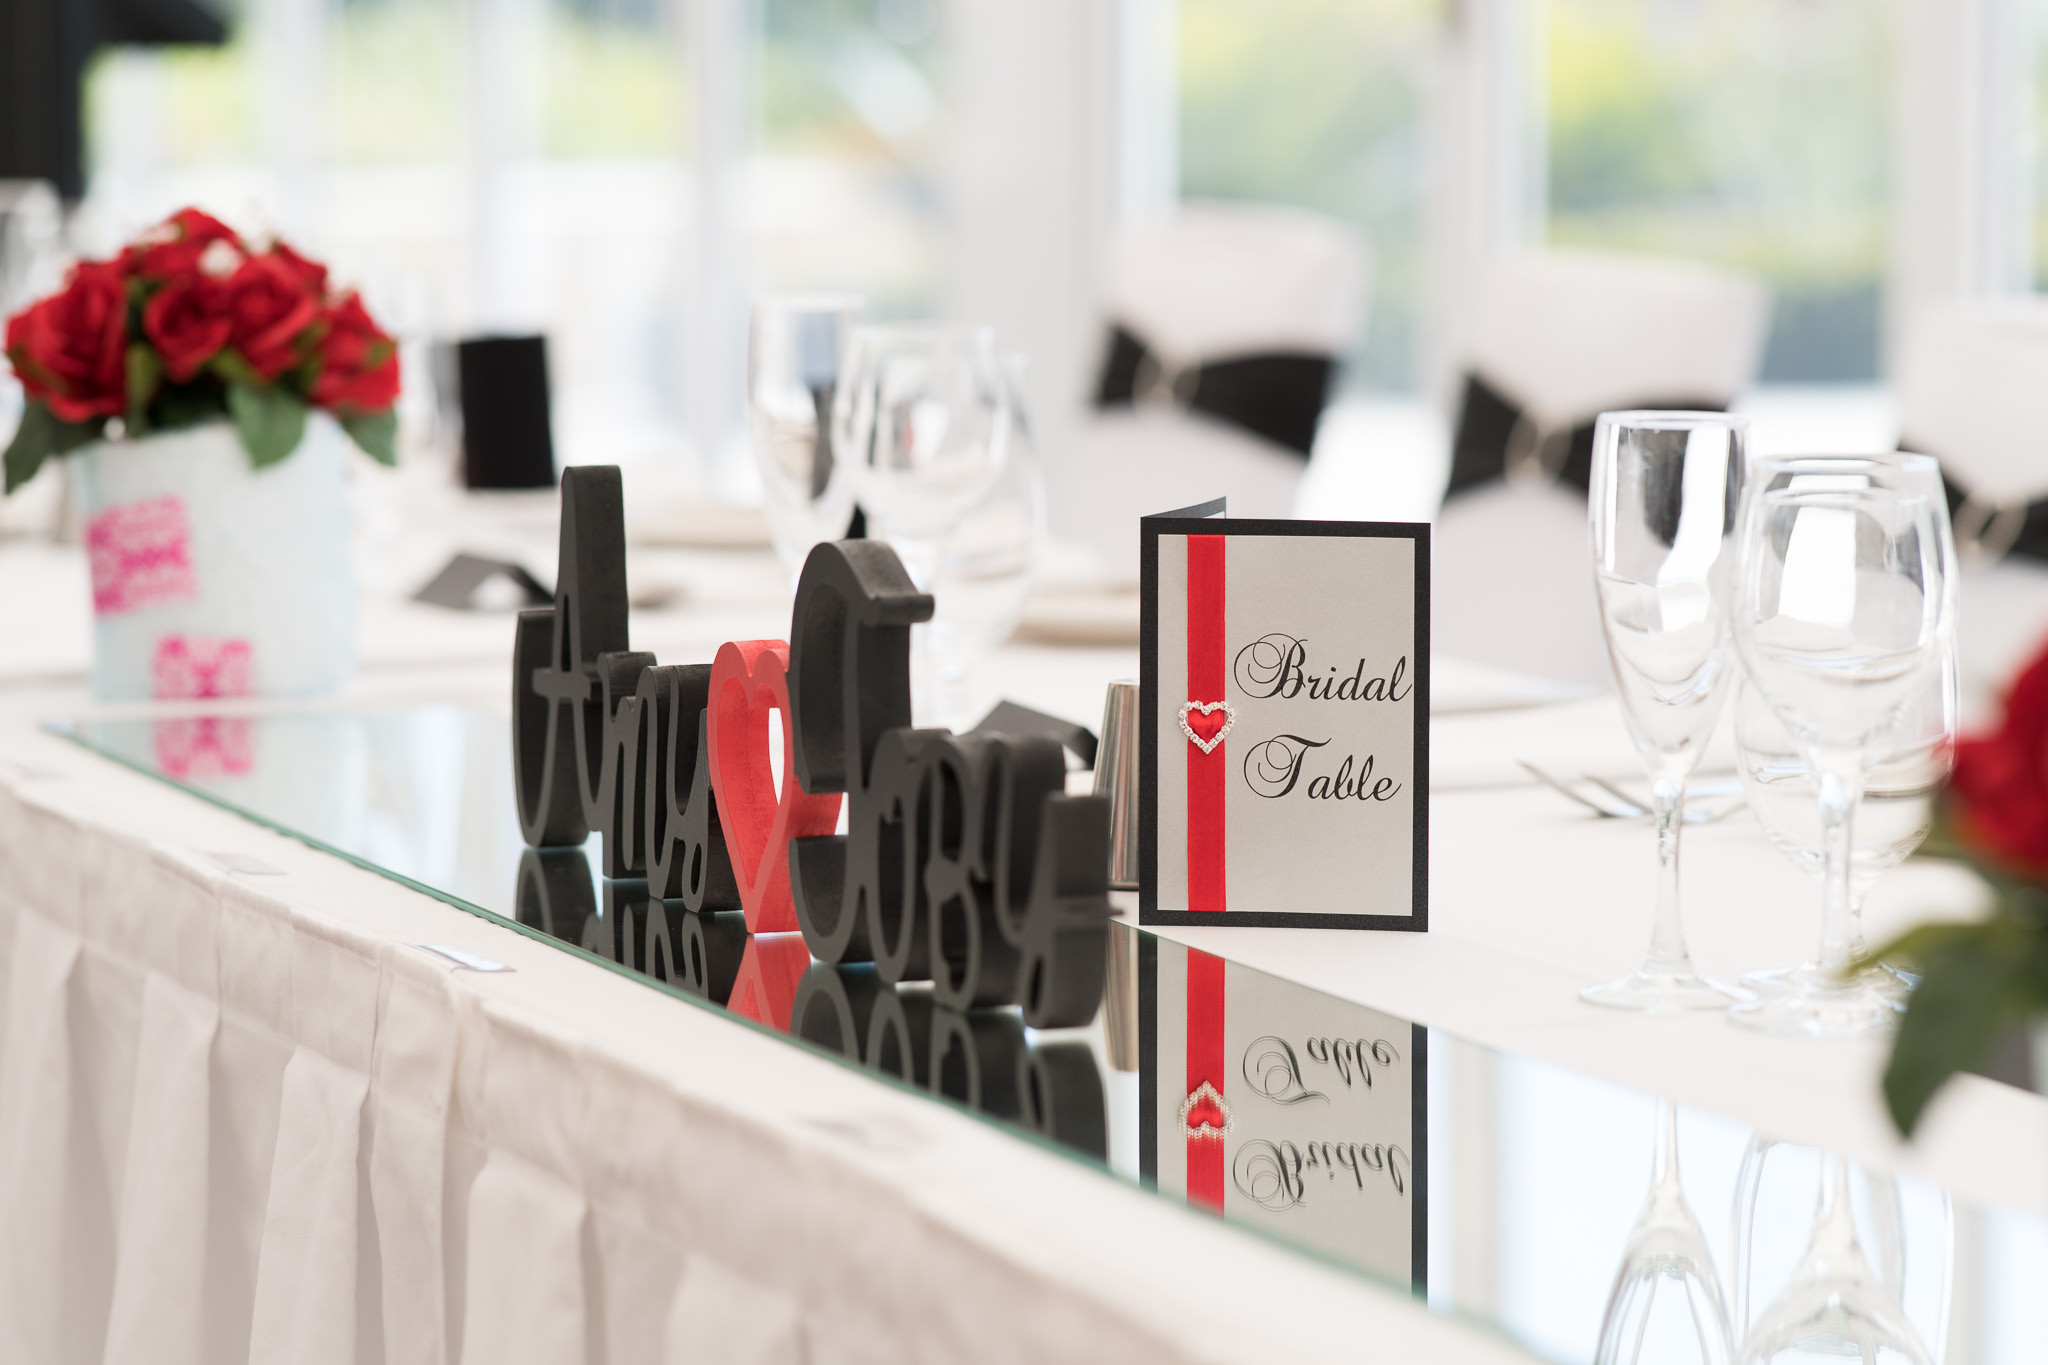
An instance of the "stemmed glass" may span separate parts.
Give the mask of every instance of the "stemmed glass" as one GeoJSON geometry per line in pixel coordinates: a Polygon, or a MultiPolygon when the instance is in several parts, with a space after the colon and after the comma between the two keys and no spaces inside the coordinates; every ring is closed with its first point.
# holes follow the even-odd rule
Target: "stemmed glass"
{"type": "Polygon", "coordinates": [[[1727,1365],[1732,1355],[1729,1322],[1706,1237],[1685,1198],[1679,1173],[1675,1108],[1670,1100],[1658,1098],[1652,1186],[1631,1233],[1603,1321],[1595,1365],[1634,1365],[1646,1359],[1671,1359],[1673,1348],[1684,1347],[1683,1357],[1711,1365],[1727,1365]],[[1658,1305],[1660,1291],[1680,1302],[1676,1311],[1658,1305]]]}
{"type": "Polygon", "coordinates": [[[926,634],[931,674],[925,689],[933,699],[932,718],[942,723],[965,722],[986,699],[971,695],[975,665],[1007,640],[1021,621],[1045,538],[1045,493],[1024,402],[1025,357],[1005,356],[1005,370],[1011,384],[1012,424],[1008,456],[990,488],[961,516],[939,551],[931,587],[938,602],[933,620],[912,630],[926,634]]]}
{"type": "MultiPolygon", "coordinates": [[[[1874,754],[1852,830],[1849,948],[1851,959],[1865,954],[1861,918],[1862,900],[1879,876],[1897,866],[1917,848],[1931,828],[1936,793],[1952,765],[1959,697],[1952,608],[1939,646],[1941,666],[1873,744],[1874,754]]],[[[1748,803],[1772,841],[1797,864],[1819,879],[1825,872],[1816,780],[1801,744],[1788,732],[1753,685],[1745,683],[1737,698],[1735,731],[1741,775],[1748,803]]],[[[1902,489],[1946,506],[1937,462],[1925,455],[1882,453],[1856,457],[1775,457],[1755,464],[1767,481],[1787,481],[1796,476],[1902,489]]],[[[1818,958],[1803,964],[1744,973],[1740,984],[1760,994],[1773,994],[1824,972],[1818,958]]],[[[1909,988],[1909,977],[1887,967],[1871,983],[1901,1002],[1909,988]]],[[[1945,585],[1952,599],[1955,582],[1953,542],[1943,534],[1940,540],[1945,585]]]]}
{"type": "Polygon", "coordinates": [[[834,455],[831,416],[839,383],[842,353],[863,306],[859,299],[845,296],[793,296],[762,299],[753,312],[749,348],[748,397],[753,451],[762,482],[765,515],[778,556],[794,576],[815,544],[845,536],[854,512],[853,478],[834,455]]]}
{"type": "Polygon", "coordinates": [[[1888,753],[1885,737],[1931,694],[1941,694],[1953,649],[1952,553],[1945,501],[1920,488],[1874,477],[1864,457],[1758,460],[1742,509],[1742,568],[1735,615],[1735,636],[1751,682],[1801,748],[1817,782],[1823,861],[1824,903],[1819,972],[1794,974],[1790,990],[1744,1003],[1730,1012],[1738,1022],[1765,1032],[1816,1037],[1847,1036],[1893,1026],[1899,1007],[1895,982],[1876,968],[1849,979],[1855,948],[1853,819],[1874,762],[1888,753]]]}
{"type": "Polygon", "coordinates": [[[1852,1211],[1847,1161],[1836,1153],[1823,1155],[1819,1203],[1806,1254],[1778,1298],[1762,1313],[1744,1341],[1739,1358],[1743,1365],[1775,1365],[1782,1361],[1804,1361],[1823,1356],[1848,1358],[1876,1365],[1932,1365],[1932,1359],[1900,1307],[1898,1297],[1861,1251],[1852,1211]]]}
{"type": "MultiPolygon", "coordinates": [[[[1862,923],[1862,904],[1872,884],[1911,855],[1931,830],[1936,796],[1952,765],[1956,686],[1953,652],[1939,675],[1879,741],[1881,752],[1871,766],[1852,830],[1849,949],[1853,959],[1867,952],[1862,923]]],[[[1797,865],[1819,881],[1825,873],[1816,779],[1801,745],[1791,736],[1753,686],[1745,682],[1737,695],[1735,733],[1741,777],[1748,805],[1773,843],[1797,865]]],[[[1823,973],[1818,956],[1799,965],[1744,972],[1739,984],[1760,996],[1780,992],[1823,973]]],[[[1910,988],[1911,977],[1887,965],[1873,983],[1901,1000],[1910,988]]]]}
{"type": "MultiPolygon", "coordinates": [[[[1010,459],[1016,417],[1015,388],[989,330],[930,323],[857,327],[851,338],[833,416],[834,446],[850,472],[872,536],[889,541],[915,582],[927,591],[937,590],[949,541],[1002,478],[1010,459]]],[[[925,720],[958,718],[932,714],[943,709],[936,688],[934,642],[928,629],[913,633],[913,675],[925,720]]]]}
{"type": "Polygon", "coordinates": [[[1736,556],[1734,532],[1745,467],[1746,420],[1725,413],[1605,412],[1597,420],[1589,497],[1591,544],[1603,632],[1627,728],[1651,776],[1659,868],[1653,933],[1644,965],[1627,977],[1584,989],[1582,998],[1609,1007],[1653,1011],[1726,1006],[1734,993],[1697,975],[1686,948],[1679,902],[1679,851],[1684,785],[1714,730],[1732,673],[1728,623],[1736,556]]]}

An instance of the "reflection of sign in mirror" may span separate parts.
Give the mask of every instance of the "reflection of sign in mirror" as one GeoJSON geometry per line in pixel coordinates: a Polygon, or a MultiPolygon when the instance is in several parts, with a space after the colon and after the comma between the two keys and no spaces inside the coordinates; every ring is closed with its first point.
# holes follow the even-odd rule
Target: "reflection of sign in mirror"
{"type": "MultiPolygon", "coordinates": [[[[800,929],[810,954],[834,965],[872,961],[883,983],[930,980],[939,1003],[961,1009],[1021,1003],[1025,1023],[1040,1028],[1087,1024],[1102,999],[1109,918],[1107,800],[1065,795],[1063,749],[1055,738],[910,729],[909,629],[933,611],[889,546],[869,540],[819,545],[810,553],[798,586],[790,640],[724,644],[712,667],[667,667],[628,646],[622,488],[616,467],[575,467],[563,473],[556,605],[520,613],[513,651],[513,758],[519,821],[527,844],[544,849],[578,845],[599,832],[606,878],[647,878],[693,913],[739,908],[754,935],[800,929]],[[779,725],[788,771],[779,782],[771,758],[770,727],[779,725]],[[844,801],[849,833],[832,833],[844,801]]],[[[743,968],[734,995],[787,1018],[786,972],[757,980],[743,968]]]]}
{"type": "Polygon", "coordinates": [[[1395,1281],[1421,1287],[1426,1267],[1426,1028],[1170,942],[1139,939],[1140,1155],[1142,1177],[1165,1193],[1334,1255],[1395,1281]]]}

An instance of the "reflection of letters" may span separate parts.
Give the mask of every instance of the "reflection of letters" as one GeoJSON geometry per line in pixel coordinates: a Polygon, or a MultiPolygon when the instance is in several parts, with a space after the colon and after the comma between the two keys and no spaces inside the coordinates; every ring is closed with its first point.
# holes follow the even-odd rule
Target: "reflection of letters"
{"type": "Polygon", "coordinates": [[[1372,1064],[1390,1068],[1399,1061],[1399,1053],[1383,1038],[1368,1043],[1365,1039],[1350,1040],[1318,1037],[1305,1040],[1305,1050],[1311,1059],[1319,1063],[1335,1066],[1346,1086],[1352,1085],[1355,1071],[1365,1087],[1369,1089],[1373,1083],[1372,1064]]]}
{"type": "Polygon", "coordinates": [[[1320,1172],[1341,1189],[1340,1175],[1348,1176],[1357,1191],[1366,1190],[1368,1175],[1386,1177],[1397,1196],[1405,1196],[1410,1182],[1411,1162],[1407,1152],[1397,1144],[1278,1141],[1260,1139],[1245,1143],[1237,1152],[1232,1165],[1233,1181],[1239,1192],[1270,1211],[1283,1211],[1308,1202],[1312,1175],[1320,1172]]]}
{"type": "Polygon", "coordinates": [[[1254,1041],[1246,1050],[1243,1061],[1243,1076],[1256,1093],[1283,1105],[1294,1105],[1311,1099],[1328,1100],[1322,1092],[1308,1090],[1301,1080],[1300,1069],[1292,1045],[1277,1036],[1267,1035],[1254,1041]]]}

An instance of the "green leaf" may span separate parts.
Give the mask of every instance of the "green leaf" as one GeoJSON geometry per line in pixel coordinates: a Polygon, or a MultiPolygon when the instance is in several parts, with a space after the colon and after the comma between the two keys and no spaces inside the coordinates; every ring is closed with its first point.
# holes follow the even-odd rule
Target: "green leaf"
{"type": "Polygon", "coordinates": [[[227,404],[253,468],[261,469],[284,459],[296,449],[303,435],[307,418],[307,407],[300,399],[276,385],[254,386],[232,382],[228,387],[227,404]]]}
{"type": "Polygon", "coordinates": [[[1996,920],[1978,925],[1925,926],[1906,938],[1913,941],[1922,976],[1900,1025],[1883,1081],[1885,1100],[1899,1133],[1909,1138],[1930,1100],[1956,1072],[1984,1065],[2003,1030],[2028,1012],[2015,996],[2024,993],[2024,978],[2031,970],[2031,945],[2009,924],[1996,920]]]}
{"type": "Polygon", "coordinates": [[[126,429],[131,438],[148,433],[148,410],[155,399],[163,381],[164,369],[161,358],[154,348],[139,342],[130,344],[126,350],[126,429]]]}
{"type": "Polygon", "coordinates": [[[208,368],[226,383],[258,387],[264,386],[267,382],[232,346],[219,351],[208,364],[208,368]]]}
{"type": "Polygon", "coordinates": [[[97,438],[104,424],[97,420],[85,423],[68,423],[59,418],[42,402],[31,401],[26,404],[17,432],[0,462],[5,467],[5,493],[10,494],[31,479],[48,457],[63,455],[97,438]]]}
{"type": "Polygon", "coordinates": [[[380,413],[345,416],[340,417],[340,423],[358,447],[381,464],[392,467],[397,463],[395,444],[397,425],[395,410],[387,409],[380,413]]]}

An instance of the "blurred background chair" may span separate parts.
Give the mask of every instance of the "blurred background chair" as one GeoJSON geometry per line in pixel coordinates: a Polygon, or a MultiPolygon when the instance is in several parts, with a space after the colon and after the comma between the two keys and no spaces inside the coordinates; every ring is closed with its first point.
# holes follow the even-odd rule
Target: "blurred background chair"
{"type": "Polygon", "coordinates": [[[1253,206],[1203,205],[1126,231],[1111,244],[1104,301],[1107,330],[1092,416],[1077,432],[1069,476],[1051,484],[1050,521],[1056,532],[1092,547],[1112,577],[1136,580],[1136,517],[1224,495],[1234,517],[1289,517],[1341,355],[1365,322],[1365,248],[1339,223],[1300,211],[1253,206]]]}
{"type": "Polygon", "coordinates": [[[1966,690],[1981,693],[2008,678],[2048,627],[2048,299],[2016,298],[1957,301],[1929,309],[1906,338],[1898,376],[1900,448],[1935,455],[1943,468],[1963,570],[1961,602],[1960,665],[1966,690]]]}
{"type": "Polygon", "coordinates": [[[1586,558],[1586,492],[1595,417],[1603,410],[1638,408],[1722,410],[1756,380],[1771,310],[1766,287],[1748,273],[1697,262],[1584,251],[1549,251],[1502,259],[1477,280],[1463,332],[1462,367],[1448,487],[1433,533],[1433,647],[1441,653],[1566,681],[1605,685],[1608,675],[1586,558]]]}

